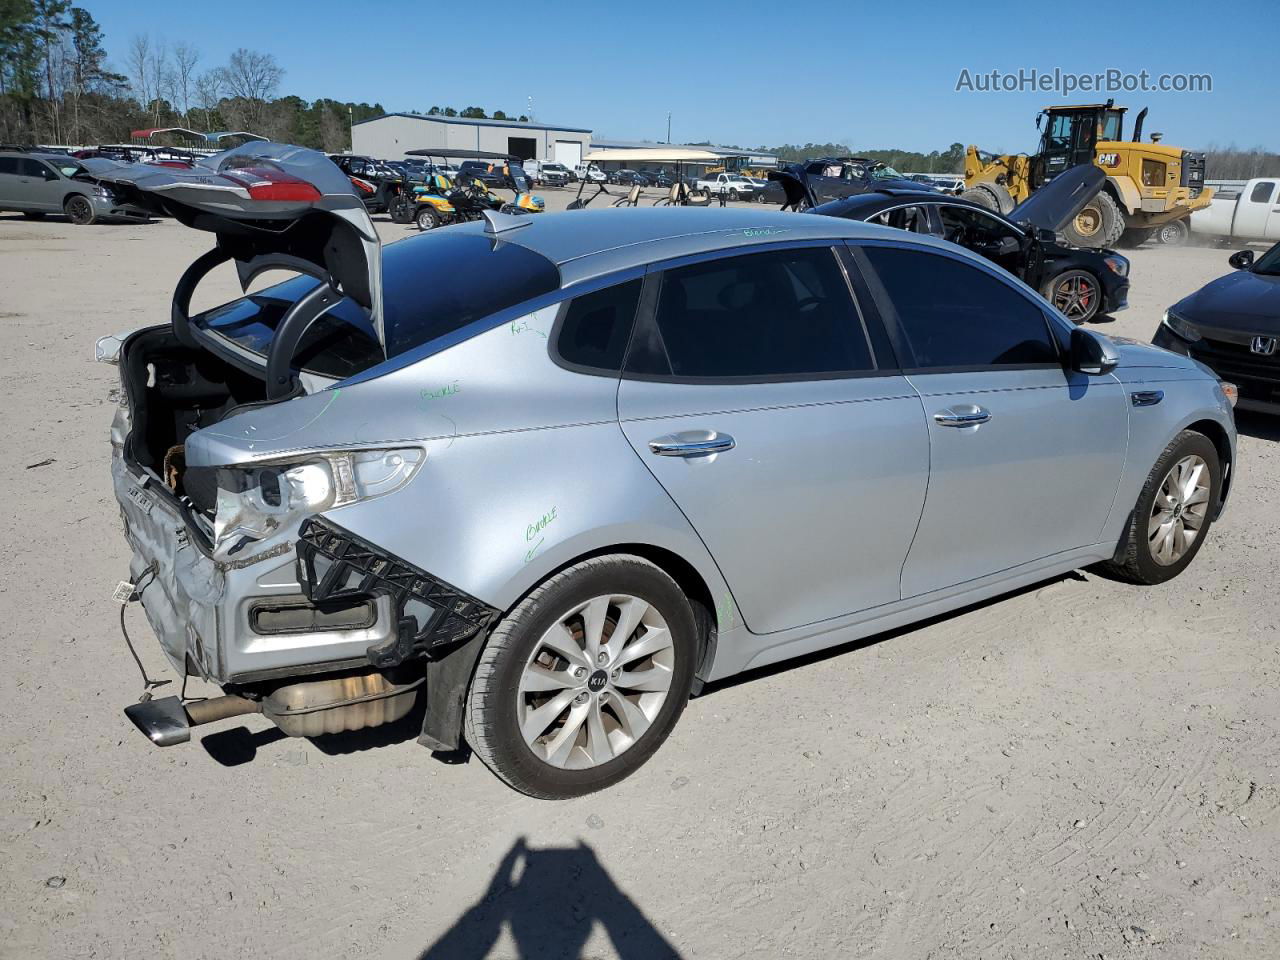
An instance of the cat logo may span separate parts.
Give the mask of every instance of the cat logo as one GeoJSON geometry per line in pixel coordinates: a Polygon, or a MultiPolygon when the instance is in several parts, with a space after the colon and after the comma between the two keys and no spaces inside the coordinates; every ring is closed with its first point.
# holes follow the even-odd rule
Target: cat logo
{"type": "Polygon", "coordinates": [[[1115,152],[1099,153],[1097,160],[1098,165],[1109,167],[1117,167],[1120,163],[1119,154],[1115,152]]]}

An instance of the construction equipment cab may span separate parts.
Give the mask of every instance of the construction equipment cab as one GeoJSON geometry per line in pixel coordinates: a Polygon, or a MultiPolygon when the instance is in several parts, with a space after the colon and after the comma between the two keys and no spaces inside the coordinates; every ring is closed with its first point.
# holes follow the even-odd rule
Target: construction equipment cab
{"type": "Polygon", "coordinates": [[[1082,163],[1095,163],[1108,175],[1103,191],[1063,230],[1067,239],[1078,246],[1100,248],[1121,242],[1134,246],[1150,238],[1176,245],[1187,238],[1190,213],[1208,206],[1214,191],[1204,188],[1205,156],[1160,143],[1160,133],[1152,133],[1150,142],[1142,143],[1142,130],[1147,110],[1139,111],[1130,141],[1124,138],[1124,118],[1127,108],[1107,103],[1046,107],[1036,118],[1041,137],[1037,154],[993,155],[968,146],[965,163],[965,198],[1005,214],[1055,175],[1082,163]]]}

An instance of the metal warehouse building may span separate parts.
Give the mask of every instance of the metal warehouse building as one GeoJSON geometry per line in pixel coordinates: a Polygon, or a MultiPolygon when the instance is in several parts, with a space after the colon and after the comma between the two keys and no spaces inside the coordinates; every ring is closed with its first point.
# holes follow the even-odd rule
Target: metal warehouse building
{"type": "Polygon", "coordinates": [[[393,113],[354,124],[352,128],[353,153],[391,160],[402,159],[408,150],[444,147],[507,153],[526,159],[551,160],[564,164],[572,169],[589,149],[591,130],[512,120],[476,119],[407,113],[393,113]]]}

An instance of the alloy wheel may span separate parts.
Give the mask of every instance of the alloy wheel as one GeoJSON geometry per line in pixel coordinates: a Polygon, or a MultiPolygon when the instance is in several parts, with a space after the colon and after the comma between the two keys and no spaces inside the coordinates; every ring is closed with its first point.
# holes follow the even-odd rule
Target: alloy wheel
{"type": "Polygon", "coordinates": [[[1069,319],[1079,322],[1086,320],[1094,314],[1097,292],[1095,284],[1084,274],[1073,274],[1054,286],[1054,305],[1069,319]]]}
{"type": "Polygon", "coordinates": [[[1191,455],[1178,460],[1166,475],[1156,495],[1148,525],[1148,533],[1151,556],[1159,565],[1172,566],[1183,557],[1199,537],[1206,521],[1209,501],[1211,475],[1204,459],[1197,455],[1191,455]]]}
{"type": "Polygon", "coordinates": [[[572,608],[545,631],[535,645],[520,676],[516,706],[522,737],[529,749],[542,761],[562,769],[587,769],[607,763],[631,748],[650,728],[670,693],[675,667],[675,649],[668,624],[657,608],[636,596],[615,594],[595,597],[572,608]]]}

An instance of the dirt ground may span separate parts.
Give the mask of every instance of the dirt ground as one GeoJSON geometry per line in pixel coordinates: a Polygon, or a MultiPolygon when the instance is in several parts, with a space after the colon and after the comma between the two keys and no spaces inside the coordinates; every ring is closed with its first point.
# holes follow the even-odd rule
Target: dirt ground
{"type": "MultiPolygon", "coordinates": [[[[202,728],[185,747],[152,749],[120,712],[141,690],[110,596],[128,557],[107,475],[115,369],[92,361],[95,337],[167,319],[169,295],[181,271],[211,240],[176,224],[80,227],[0,215],[0,373],[7,384],[2,417],[11,451],[0,463],[0,631],[5,661],[0,673],[0,956],[7,958],[411,958],[529,957],[1260,958],[1280,956],[1280,783],[1280,606],[1276,508],[1280,466],[1277,421],[1242,415],[1238,477],[1229,510],[1186,575],[1162,588],[1125,587],[1085,571],[913,628],[722,684],[692,702],[671,738],[639,774],[603,794],[561,804],[530,800],[507,789],[478,762],[450,766],[432,759],[405,725],[322,744],[284,738],[258,716],[202,728]]],[[[1149,340],[1166,305],[1227,269],[1224,250],[1144,248],[1133,253],[1133,307],[1098,329],[1149,340]]],[[[139,610],[130,606],[127,621],[148,669],[172,678],[139,610]]],[[[411,230],[382,221],[387,241],[411,230]]]]}

